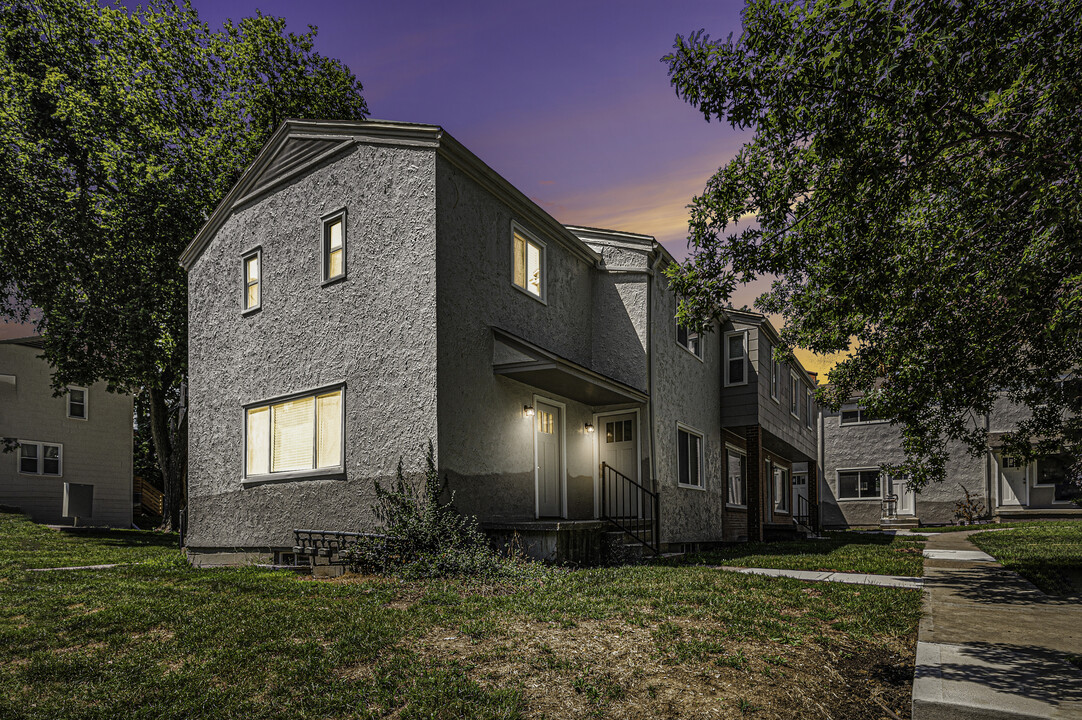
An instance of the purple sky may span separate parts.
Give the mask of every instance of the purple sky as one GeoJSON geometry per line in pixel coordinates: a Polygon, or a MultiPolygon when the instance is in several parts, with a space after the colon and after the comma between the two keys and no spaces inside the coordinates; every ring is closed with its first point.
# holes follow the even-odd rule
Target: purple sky
{"type": "MultiPolygon", "coordinates": [[[[740,33],[741,2],[733,0],[619,0],[529,3],[512,0],[460,3],[407,0],[365,2],[193,0],[194,7],[212,27],[261,12],[286,18],[290,30],[301,32],[309,25],[318,26],[317,50],[345,62],[362,82],[372,118],[439,124],[562,223],[612,228],[653,235],[680,259],[686,252],[686,206],[749,136],[720,123],[707,123],[700,113],[674,95],[661,57],[670,51],[675,36],[703,28],[715,38],[740,33]]],[[[739,290],[733,304],[751,304],[758,288],[739,290]]]]}

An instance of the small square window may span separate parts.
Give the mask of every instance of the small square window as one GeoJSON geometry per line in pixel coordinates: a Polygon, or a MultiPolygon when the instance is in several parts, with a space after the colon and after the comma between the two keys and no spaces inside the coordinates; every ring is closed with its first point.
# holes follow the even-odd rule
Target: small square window
{"type": "Polygon", "coordinates": [[[701,359],[703,356],[703,342],[702,335],[698,332],[690,329],[678,323],[677,326],[677,342],[694,355],[701,359]]]}
{"type": "Polygon", "coordinates": [[[243,257],[244,285],[243,307],[245,312],[256,310],[261,306],[261,251],[258,250],[243,257]]]}
{"type": "Polygon", "coordinates": [[[545,300],[545,248],[543,244],[529,237],[519,229],[514,229],[513,234],[514,255],[513,260],[513,284],[520,289],[540,300],[545,300]]]}
{"type": "Polygon", "coordinates": [[[67,394],[67,418],[87,420],[87,389],[80,387],[69,387],[67,394]]]}
{"type": "Polygon", "coordinates": [[[322,222],[323,248],[323,281],[327,282],[346,277],[346,210],[341,210],[331,215],[324,217],[322,222]]]}

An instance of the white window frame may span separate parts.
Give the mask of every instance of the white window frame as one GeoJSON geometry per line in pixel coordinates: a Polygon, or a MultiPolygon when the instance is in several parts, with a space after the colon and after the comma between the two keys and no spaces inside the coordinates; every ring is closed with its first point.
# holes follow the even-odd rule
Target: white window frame
{"type": "MultiPolygon", "coordinates": [[[[768,360],[770,372],[770,382],[769,393],[772,400],[780,404],[779,394],[780,378],[782,371],[782,363],[774,359],[772,352],[768,355],[768,360]]],[[[772,348],[768,345],[768,350],[772,348]]]]}
{"type": "Polygon", "coordinates": [[[862,416],[866,408],[857,402],[849,402],[843,404],[838,414],[839,426],[844,426],[863,425],[884,423],[890,421],[885,419],[862,420],[862,416]],[[858,412],[858,420],[853,422],[843,422],[843,414],[847,409],[851,411],[854,407],[858,412]]]}
{"type": "Polygon", "coordinates": [[[547,267],[547,245],[534,234],[530,232],[513,220],[511,226],[511,241],[509,250],[510,258],[510,284],[514,289],[547,306],[547,278],[548,274],[547,267]],[[514,253],[515,235],[521,235],[528,245],[533,244],[539,249],[540,265],[540,295],[535,294],[525,287],[518,285],[515,281],[515,257],[514,253]]]}
{"type": "Polygon", "coordinates": [[[67,387],[66,397],[67,417],[69,419],[84,421],[88,420],[89,414],[89,393],[87,387],[71,385],[67,387]],[[83,411],[83,416],[72,415],[72,404],[71,391],[73,390],[83,391],[83,401],[82,403],[83,411]]]}
{"type": "Polygon", "coordinates": [[[690,354],[701,361],[704,359],[704,334],[686,328],[678,322],[676,324],[676,338],[677,344],[683,348],[690,354]],[[680,336],[682,331],[686,333],[686,341],[681,341],[680,336]],[[696,350],[693,350],[690,346],[692,339],[696,340],[695,344],[696,350]]]}
{"type": "MultiPolygon", "coordinates": [[[[876,466],[872,467],[839,468],[835,470],[835,482],[834,487],[835,497],[838,502],[869,502],[882,501],[884,498],[886,482],[886,475],[882,471],[881,467],[876,466]],[[840,475],[844,473],[855,473],[867,472],[877,472],[881,475],[879,484],[880,488],[878,495],[872,495],[861,497],[842,497],[840,493],[840,475]]],[[[858,490],[859,488],[859,477],[858,479],[858,490]]]]}
{"type": "MultiPolygon", "coordinates": [[[[250,403],[243,405],[241,413],[242,435],[242,484],[249,485],[312,478],[341,477],[345,471],[346,427],[346,384],[341,382],[321,387],[300,391],[250,403]],[[273,451],[273,425],[269,429],[268,456],[267,473],[249,475],[247,466],[248,456],[248,414],[250,410],[273,406],[285,402],[329,394],[337,391],[341,392],[340,413],[340,456],[338,465],[328,467],[274,472],[270,468],[274,467],[270,455],[273,451]]],[[[313,443],[315,445],[319,422],[316,416],[314,424],[313,443]]],[[[314,447],[313,465],[318,465],[314,447]]]]}
{"type": "Polygon", "coordinates": [[[731,331],[724,333],[723,342],[724,340],[724,375],[726,387],[743,386],[748,384],[749,349],[748,331],[744,330],[738,331],[731,331]],[[738,335],[742,337],[743,351],[743,380],[739,382],[732,382],[730,375],[731,364],[729,354],[729,338],[738,335]]]}
{"type": "Polygon", "coordinates": [[[770,479],[772,491],[772,495],[776,495],[777,488],[775,484],[775,477],[779,471],[783,474],[783,493],[781,498],[776,496],[772,497],[772,510],[774,514],[790,514],[790,508],[789,506],[792,487],[792,473],[791,468],[786,468],[775,462],[773,465],[770,479]],[[784,499],[785,506],[781,508],[779,500],[784,499]]]}
{"type": "Polygon", "coordinates": [[[348,273],[348,260],[347,209],[344,207],[320,217],[321,257],[321,281],[323,285],[331,284],[346,278],[348,273]],[[329,276],[330,244],[330,228],[335,222],[340,220],[342,227],[342,245],[341,249],[342,257],[342,272],[334,276],[329,276]]]}
{"type": "Polygon", "coordinates": [[[802,387],[799,377],[795,371],[790,370],[790,387],[789,410],[791,415],[799,421],[800,419],[800,391],[802,387]]]}
{"type": "Polygon", "coordinates": [[[263,290],[262,278],[264,266],[261,247],[256,247],[244,253],[241,257],[241,303],[242,315],[254,313],[260,310],[262,306],[263,290]],[[248,280],[247,268],[248,262],[253,257],[257,258],[258,268],[258,277],[255,283],[258,288],[258,302],[254,305],[250,307],[247,306],[247,298],[248,290],[251,284],[248,280]]]}
{"type": "Polygon", "coordinates": [[[811,389],[806,389],[806,406],[805,413],[806,417],[805,422],[807,428],[812,429],[814,425],[814,391],[811,389]]]}
{"type": "Polygon", "coordinates": [[[63,444],[55,442],[22,440],[18,440],[19,450],[17,460],[18,473],[22,475],[29,475],[42,477],[57,478],[63,477],[63,444]],[[24,471],[22,466],[23,454],[23,446],[32,445],[37,447],[37,468],[35,472],[28,472],[24,471]],[[44,473],[44,449],[46,446],[58,448],[58,473],[44,473]]]}
{"type": "Polygon", "coordinates": [[[726,457],[725,469],[726,477],[726,507],[736,509],[747,509],[747,473],[748,467],[747,452],[735,446],[725,443],[726,457]],[[744,461],[743,465],[744,471],[742,478],[742,486],[743,504],[734,503],[729,501],[731,493],[731,477],[729,471],[729,459],[730,455],[736,455],[742,457],[744,461]]]}
{"type": "Polygon", "coordinates": [[[677,422],[676,444],[677,450],[676,454],[677,458],[677,483],[678,487],[706,491],[705,454],[705,437],[703,433],[685,424],[677,422]],[[699,461],[698,465],[699,473],[699,484],[684,483],[679,480],[681,476],[679,463],[680,461],[680,432],[699,438],[699,461]]]}

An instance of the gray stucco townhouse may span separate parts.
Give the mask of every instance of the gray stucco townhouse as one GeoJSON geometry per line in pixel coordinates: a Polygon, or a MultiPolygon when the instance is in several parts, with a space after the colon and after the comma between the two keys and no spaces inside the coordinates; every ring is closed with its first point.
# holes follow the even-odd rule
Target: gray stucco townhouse
{"type": "Polygon", "coordinates": [[[662,272],[674,260],[655,239],[640,234],[561,225],[438,126],[385,122],[288,121],[279,129],[182,255],[189,276],[189,554],[199,563],[238,562],[289,552],[294,528],[371,531],[375,481],[389,482],[401,457],[408,474],[419,474],[429,441],[460,511],[476,515],[491,532],[516,532],[535,539],[534,554],[555,555],[561,531],[604,527],[605,518],[619,519],[663,549],[751,537],[793,527],[796,508],[815,518],[816,490],[793,493],[793,477],[817,484],[811,379],[794,359],[776,369],[760,351],[759,334],[777,336],[762,317],[745,314],[722,317],[702,336],[676,326],[677,301],[662,272]],[[773,368],[780,388],[775,403],[766,384],[773,368]],[[740,412],[722,412],[732,398],[740,412]],[[766,396],[767,413],[752,408],[766,396]]]}

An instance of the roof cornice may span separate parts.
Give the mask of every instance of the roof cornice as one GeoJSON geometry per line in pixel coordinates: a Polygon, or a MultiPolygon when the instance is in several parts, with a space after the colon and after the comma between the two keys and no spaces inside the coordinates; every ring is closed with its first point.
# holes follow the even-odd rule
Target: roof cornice
{"type": "Polygon", "coordinates": [[[510,206],[522,219],[556,239],[582,261],[594,266],[600,265],[599,255],[439,126],[433,125],[374,120],[354,121],[289,119],[283,122],[213,212],[180,257],[181,266],[189,270],[217,231],[233,211],[256,200],[277,187],[357,144],[431,148],[510,206]],[[295,139],[339,141],[326,151],[299,164],[287,168],[270,182],[253,189],[252,184],[270,164],[287,141],[295,139]]]}

